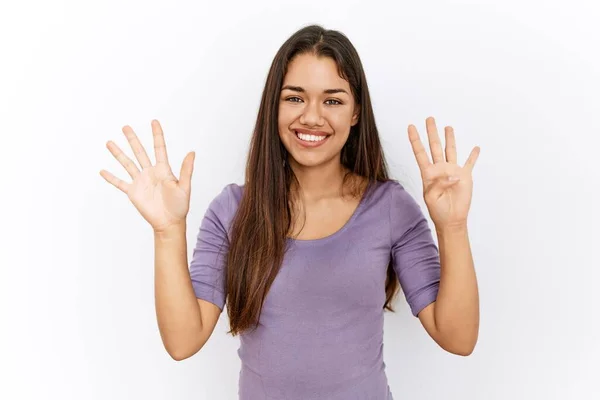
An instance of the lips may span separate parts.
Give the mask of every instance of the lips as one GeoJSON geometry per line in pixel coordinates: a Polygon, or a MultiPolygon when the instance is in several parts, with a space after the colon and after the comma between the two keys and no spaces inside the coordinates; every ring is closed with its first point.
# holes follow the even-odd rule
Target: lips
{"type": "Polygon", "coordinates": [[[294,132],[299,133],[310,135],[319,136],[330,136],[330,134],[325,132],[319,131],[315,131],[304,129],[294,129],[294,132]]]}
{"type": "Polygon", "coordinates": [[[324,132],[319,132],[311,131],[303,129],[295,129],[294,132],[294,137],[302,147],[311,148],[317,147],[323,144],[328,141],[329,136],[331,135],[324,132]],[[321,137],[326,137],[318,141],[306,141],[301,139],[298,135],[298,133],[313,135],[321,137]]]}

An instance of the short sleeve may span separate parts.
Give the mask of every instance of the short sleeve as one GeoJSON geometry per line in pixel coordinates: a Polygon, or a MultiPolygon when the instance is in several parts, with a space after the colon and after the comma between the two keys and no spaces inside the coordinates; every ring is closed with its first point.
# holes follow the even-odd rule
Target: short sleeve
{"type": "Polygon", "coordinates": [[[390,218],[391,254],[394,269],[399,279],[402,290],[415,318],[422,309],[436,300],[440,281],[440,263],[438,247],[435,243],[426,218],[417,202],[399,183],[393,181],[391,192],[390,218]]]}
{"type": "Polygon", "coordinates": [[[190,266],[190,276],[196,297],[211,302],[223,310],[225,304],[226,294],[225,258],[229,248],[229,239],[227,233],[228,226],[231,219],[230,210],[230,197],[231,185],[227,185],[210,203],[201,222],[190,266]]]}

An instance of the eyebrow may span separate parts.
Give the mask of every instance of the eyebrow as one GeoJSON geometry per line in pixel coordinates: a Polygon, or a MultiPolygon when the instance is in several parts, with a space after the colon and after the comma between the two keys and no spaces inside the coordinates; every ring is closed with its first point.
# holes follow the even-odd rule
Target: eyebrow
{"type": "MultiPolygon", "coordinates": [[[[287,85],[283,86],[281,90],[290,90],[303,93],[306,92],[305,89],[299,86],[298,86],[287,85]]],[[[348,94],[349,93],[345,90],[341,88],[336,88],[332,89],[327,89],[323,91],[323,92],[327,94],[344,93],[348,94]]]]}

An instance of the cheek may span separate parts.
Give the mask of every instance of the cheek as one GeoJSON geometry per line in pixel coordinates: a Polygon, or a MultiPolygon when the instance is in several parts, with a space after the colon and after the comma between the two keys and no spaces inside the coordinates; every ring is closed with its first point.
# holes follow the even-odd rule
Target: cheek
{"type": "Polygon", "coordinates": [[[291,111],[289,107],[280,106],[278,112],[278,125],[280,129],[283,129],[288,127],[297,117],[292,110],[291,111]]]}
{"type": "Polygon", "coordinates": [[[330,123],[335,130],[344,131],[348,130],[351,126],[352,120],[352,115],[351,110],[347,111],[346,110],[342,111],[334,113],[330,114],[328,119],[330,123]]]}
{"type": "Polygon", "coordinates": [[[285,124],[286,119],[286,115],[284,110],[283,110],[281,106],[278,111],[278,128],[279,134],[281,137],[284,129],[285,129],[286,123],[285,124]]]}

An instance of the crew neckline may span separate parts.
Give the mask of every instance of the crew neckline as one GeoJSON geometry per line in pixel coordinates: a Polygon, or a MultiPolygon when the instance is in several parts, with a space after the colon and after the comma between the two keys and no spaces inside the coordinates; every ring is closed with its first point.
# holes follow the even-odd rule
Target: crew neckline
{"type": "Polygon", "coordinates": [[[291,243],[296,244],[304,245],[317,244],[325,243],[332,240],[341,235],[351,226],[364,206],[365,203],[368,196],[378,182],[379,181],[373,181],[368,183],[367,187],[362,195],[358,205],[357,206],[351,216],[345,224],[339,229],[333,233],[327,236],[321,238],[311,239],[296,239],[286,236],[286,240],[291,243]]]}

